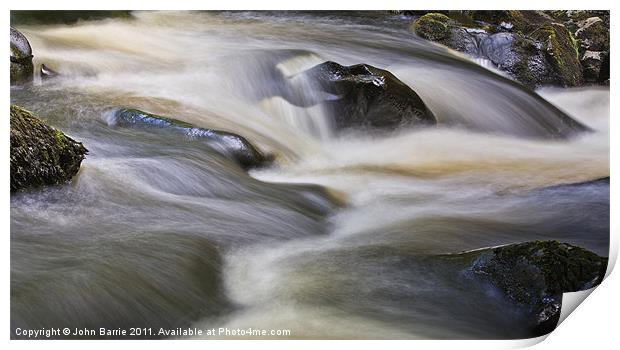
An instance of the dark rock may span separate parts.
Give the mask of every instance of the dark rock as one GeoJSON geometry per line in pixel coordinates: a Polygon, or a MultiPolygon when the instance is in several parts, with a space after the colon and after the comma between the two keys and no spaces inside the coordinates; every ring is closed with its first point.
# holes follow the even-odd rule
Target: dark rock
{"type": "Polygon", "coordinates": [[[533,332],[538,335],[546,334],[554,329],[559,319],[561,309],[562,293],[579,291],[588,289],[600,284],[604,277],[607,267],[607,258],[601,257],[587,250],[568,244],[552,241],[535,241],[473,251],[461,254],[472,259],[471,271],[477,276],[489,282],[499,289],[512,301],[527,308],[532,317],[532,324],[533,332]]]}
{"type": "Polygon", "coordinates": [[[32,60],[33,56],[31,47],[28,41],[24,35],[11,26],[10,31],[10,79],[11,85],[21,83],[26,83],[32,81],[33,78],[34,68],[32,60]]]}
{"type": "Polygon", "coordinates": [[[503,32],[491,35],[482,39],[480,43],[480,51],[482,56],[487,58],[496,65],[499,69],[507,72],[517,80],[526,86],[533,88],[539,85],[548,84],[552,84],[556,82],[555,73],[546,58],[541,44],[518,33],[509,33],[503,32]]]}
{"type": "Polygon", "coordinates": [[[583,49],[593,51],[609,51],[609,42],[610,36],[609,29],[609,25],[604,22],[600,17],[590,17],[577,23],[577,29],[575,32],[575,36],[583,49]]]}
{"type": "Polygon", "coordinates": [[[64,133],[45,124],[31,113],[18,106],[10,105],[10,156],[11,192],[23,189],[49,185],[61,184],[71,179],[78,171],[81,163],[88,151],[82,144],[65,135],[64,133]]]}
{"type": "Polygon", "coordinates": [[[577,44],[573,36],[564,25],[557,23],[550,23],[540,26],[530,33],[530,37],[542,43],[547,55],[547,59],[553,68],[557,78],[557,83],[564,86],[578,86],[582,84],[583,80],[579,58],[579,54],[577,44]]]}
{"type": "Polygon", "coordinates": [[[203,141],[210,147],[219,153],[234,160],[245,169],[262,165],[270,161],[270,157],[266,156],[255,147],[245,138],[236,134],[224,131],[210,129],[200,128],[188,123],[178,120],[152,114],[135,109],[128,109],[122,108],[115,112],[115,123],[122,125],[162,128],[182,134],[190,139],[203,141]]]}
{"type": "MultiPolygon", "coordinates": [[[[576,86],[582,85],[584,81],[580,59],[579,39],[575,38],[568,25],[558,23],[556,17],[542,11],[465,11],[459,14],[468,20],[455,20],[459,18],[436,13],[427,13],[413,23],[412,28],[419,36],[442,44],[467,54],[490,59],[498,68],[507,72],[516,80],[531,88],[543,85],[576,86]]],[[[581,23],[579,34],[592,46],[597,48],[610,40],[605,35],[603,21],[589,18],[581,23]],[[586,40],[585,37],[598,38],[586,40]]]]}
{"type": "Polygon", "coordinates": [[[73,24],[83,20],[99,20],[109,18],[131,18],[131,11],[126,11],[112,10],[114,11],[102,10],[87,11],[83,10],[12,10],[10,16],[11,25],[24,24],[73,24]]]}
{"type": "Polygon", "coordinates": [[[42,79],[48,79],[56,77],[60,74],[59,73],[51,69],[44,64],[41,64],[40,71],[41,80],[42,79]]]}
{"type": "Polygon", "coordinates": [[[365,64],[361,64],[350,66],[343,66],[337,63],[328,61],[314,67],[303,73],[307,77],[316,82],[319,88],[336,97],[323,102],[332,116],[338,129],[365,127],[388,130],[393,130],[401,126],[416,125],[433,125],[437,123],[433,114],[426,106],[419,96],[408,86],[399,80],[390,72],[365,64]]]}
{"type": "MultiPolygon", "coordinates": [[[[581,59],[581,63],[583,68],[583,73],[585,81],[592,83],[603,81],[608,77],[602,77],[603,64],[604,64],[606,56],[606,52],[596,51],[585,51],[581,59]]],[[[607,60],[607,64],[609,63],[607,60]]]]}

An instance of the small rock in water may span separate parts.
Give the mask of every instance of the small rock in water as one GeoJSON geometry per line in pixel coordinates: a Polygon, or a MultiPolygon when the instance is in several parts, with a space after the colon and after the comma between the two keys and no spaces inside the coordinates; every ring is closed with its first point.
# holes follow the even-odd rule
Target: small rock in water
{"type": "Polygon", "coordinates": [[[40,71],[40,75],[42,79],[48,79],[56,77],[60,74],[59,73],[51,69],[44,64],[41,64],[40,71]]]}
{"type": "Polygon", "coordinates": [[[154,127],[168,129],[172,131],[180,133],[191,139],[198,140],[205,140],[206,144],[219,153],[233,159],[242,167],[246,169],[266,164],[272,159],[260,151],[246,139],[242,136],[225,131],[201,128],[179,120],[152,114],[135,109],[131,109],[121,108],[115,112],[112,124],[117,123],[121,125],[130,125],[146,127],[154,127]]]}

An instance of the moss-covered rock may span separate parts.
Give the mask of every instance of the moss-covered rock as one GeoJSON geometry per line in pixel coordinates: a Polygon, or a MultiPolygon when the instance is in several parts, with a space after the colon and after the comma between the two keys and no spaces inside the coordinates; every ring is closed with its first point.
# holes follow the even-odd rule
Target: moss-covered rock
{"type": "Polygon", "coordinates": [[[581,61],[583,50],[579,48],[584,43],[596,48],[603,47],[609,40],[605,30],[604,21],[587,18],[574,28],[581,28],[577,35],[568,26],[558,22],[558,18],[569,18],[567,23],[576,23],[574,18],[582,18],[571,13],[559,12],[504,10],[506,11],[460,11],[458,17],[428,12],[413,23],[412,28],[419,36],[473,56],[488,58],[500,69],[508,72],[514,79],[531,88],[543,85],[578,86],[584,83],[581,61]],[[585,36],[597,39],[584,39],[585,36]]]}
{"type": "Polygon", "coordinates": [[[557,23],[550,23],[539,27],[530,33],[530,37],[542,43],[547,55],[547,59],[553,68],[556,75],[558,83],[564,86],[577,86],[583,84],[583,78],[579,58],[579,52],[576,40],[564,25],[557,23]]]}
{"type": "Polygon", "coordinates": [[[112,124],[131,126],[161,128],[184,135],[188,139],[201,141],[205,142],[208,146],[217,152],[236,161],[239,165],[245,169],[264,165],[271,160],[271,157],[265,155],[246,139],[239,135],[224,131],[197,127],[189,123],[179,120],[167,117],[156,115],[135,109],[125,108],[121,108],[114,113],[115,119],[112,124]]]}
{"type": "Polygon", "coordinates": [[[10,155],[11,193],[23,189],[49,185],[61,184],[71,179],[78,171],[81,163],[88,151],[82,144],[67,136],[61,131],[47,125],[28,111],[15,105],[10,105],[10,155]]]}
{"type": "Polygon", "coordinates": [[[444,41],[450,37],[452,28],[455,26],[455,22],[445,15],[440,13],[427,13],[414,22],[412,26],[413,31],[420,36],[431,41],[444,41]]]}
{"type": "Polygon", "coordinates": [[[463,258],[471,259],[471,271],[480,278],[492,284],[504,293],[507,298],[520,305],[526,306],[533,319],[532,328],[537,335],[545,334],[553,330],[557,324],[561,309],[562,293],[579,291],[588,289],[597,285],[603,280],[607,266],[607,259],[585,249],[568,244],[555,241],[535,241],[473,251],[461,254],[463,258]]]}
{"type": "Polygon", "coordinates": [[[11,85],[21,83],[31,82],[33,78],[34,68],[32,58],[33,58],[31,46],[25,36],[15,28],[11,27],[10,30],[10,79],[11,85]]]}
{"type": "Polygon", "coordinates": [[[609,25],[604,22],[600,17],[590,17],[577,23],[577,28],[575,32],[575,37],[579,42],[580,45],[583,50],[598,51],[608,51],[610,47],[609,40],[610,40],[609,25]]]}

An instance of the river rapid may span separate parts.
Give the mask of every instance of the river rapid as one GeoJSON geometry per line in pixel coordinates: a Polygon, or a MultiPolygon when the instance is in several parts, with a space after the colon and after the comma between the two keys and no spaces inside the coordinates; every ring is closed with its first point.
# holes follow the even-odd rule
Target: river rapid
{"type": "Polygon", "coordinates": [[[75,25],[33,25],[16,27],[31,41],[35,60],[61,72],[61,77],[11,91],[11,102],[22,105],[82,143],[90,150],[77,177],[67,185],[19,193],[11,197],[11,322],[13,327],[170,327],[289,329],[293,338],[516,338],[530,335],[522,325],[523,312],[486,285],[434,263],[433,255],[538,239],[566,241],[607,257],[609,241],[609,184],[599,183],[573,187],[549,187],[609,177],[609,87],[591,87],[574,89],[544,88],[531,93],[470,58],[420,39],[408,30],[406,18],[375,13],[219,12],[135,12],[132,18],[82,22],[75,25]],[[345,65],[365,63],[386,69],[415,90],[441,123],[436,127],[377,134],[367,129],[338,133],[319,107],[297,107],[278,94],[274,82],[328,60],[345,65]],[[162,130],[122,128],[114,125],[110,107],[133,107],[207,127],[237,132],[276,158],[272,166],[247,172],[207,148],[162,130]],[[553,116],[556,107],[593,130],[568,139],[546,139],[535,121],[553,116]]]}

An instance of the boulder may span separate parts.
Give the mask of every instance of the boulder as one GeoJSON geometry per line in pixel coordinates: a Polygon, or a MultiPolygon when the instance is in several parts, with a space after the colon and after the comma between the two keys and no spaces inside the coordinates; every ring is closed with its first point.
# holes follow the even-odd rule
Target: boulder
{"type": "Polygon", "coordinates": [[[534,241],[508,245],[462,253],[462,256],[472,259],[470,271],[478,278],[491,284],[498,289],[510,300],[516,304],[525,307],[532,320],[531,328],[534,334],[541,335],[548,333],[554,329],[559,319],[561,308],[562,294],[566,292],[574,292],[589,289],[601,283],[605,275],[608,259],[582,248],[568,244],[555,241],[534,241]]]}
{"type": "Polygon", "coordinates": [[[575,38],[578,40],[581,47],[586,50],[595,51],[609,51],[609,42],[610,36],[609,29],[609,25],[604,22],[600,17],[590,17],[581,21],[577,22],[577,28],[575,32],[575,38]]]}
{"type": "Polygon", "coordinates": [[[202,141],[217,152],[236,161],[242,168],[246,169],[263,165],[270,161],[270,157],[265,155],[260,151],[246,139],[239,135],[225,131],[202,128],[193,125],[176,119],[156,115],[135,109],[122,108],[115,111],[113,124],[129,126],[160,128],[181,134],[192,140],[202,141]]]}
{"type": "Polygon", "coordinates": [[[322,102],[333,119],[337,129],[360,128],[365,127],[386,130],[393,130],[402,126],[423,125],[436,125],[436,118],[414,91],[388,71],[365,64],[361,64],[350,66],[343,66],[337,63],[329,61],[318,65],[301,74],[315,82],[318,88],[332,96],[322,102]]]}
{"type": "MultiPolygon", "coordinates": [[[[579,39],[568,24],[559,23],[556,16],[567,17],[565,13],[560,14],[553,11],[549,14],[542,11],[465,11],[459,14],[467,19],[457,21],[455,16],[450,17],[437,13],[428,13],[422,16],[413,23],[412,28],[419,36],[476,57],[488,58],[500,69],[509,73],[514,79],[531,88],[543,85],[578,86],[584,83],[580,52],[579,39]]],[[[599,41],[592,39],[588,42],[596,48],[609,41],[608,36],[595,34],[604,32],[604,21],[588,19],[581,22],[579,36],[587,36],[596,37],[599,41]]]]}
{"type": "Polygon", "coordinates": [[[61,184],[69,180],[78,172],[81,163],[88,151],[82,144],[67,136],[62,132],[44,123],[30,112],[15,105],[10,105],[10,155],[11,193],[23,189],[49,185],[61,184]]]}
{"type": "Polygon", "coordinates": [[[524,85],[533,88],[540,85],[549,84],[553,84],[556,82],[555,73],[546,58],[542,45],[537,41],[530,39],[519,33],[500,32],[484,37],[480,42],[480,48],[481,56],[487,58],[496,65],[499,69],[507,72],[518,81],[524,85]]]}
{"type": "Polygon", "coordinates": [[[15,28],[10,27],[10,79],[11,85],[30,82],[33,78],[34,68],[32,58],[33,58],[31,46],[25,36],[15,28]]]}

